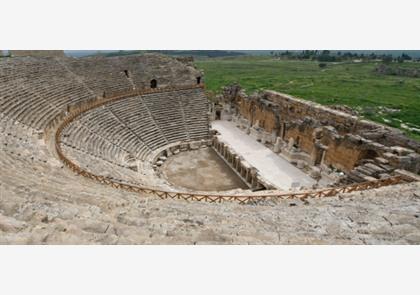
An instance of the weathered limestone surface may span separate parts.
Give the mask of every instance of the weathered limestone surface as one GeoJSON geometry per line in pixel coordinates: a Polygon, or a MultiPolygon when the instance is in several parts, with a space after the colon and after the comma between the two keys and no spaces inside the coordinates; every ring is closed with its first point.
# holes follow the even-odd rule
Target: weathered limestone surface
{"type": "Polygon", "coordinates": [[[241,205],[234,203],[213,204],[159,199],[113,189],[77,175],[67,169],[53,157],[34,131],[19,124],[11,124],[4,117],[1,121],[0,155],[0,244],[218,244],[414,244],[420,244],[420,182],[343,195],[332,198],[312,199],[306,201],[290,200],[257,205],[241,205]]]}
{"type": "Polygon", "coordinates": [[[91,192],[83,192],[77,189],[67,196],[55,194],[54,198],[44,197],[42,193],[33,188],[22,187],[23,192],[4,191],[0,206],[0,244],[420,244],[420,187],[418,183],[414,183],[364,192],[304,202],[291,200],[272,204],[255,206],[226,203],[221,204],[191,203],[169,200],[163,201],[136,195],[100,190],[106,195],[94,197],[91,192]]]}

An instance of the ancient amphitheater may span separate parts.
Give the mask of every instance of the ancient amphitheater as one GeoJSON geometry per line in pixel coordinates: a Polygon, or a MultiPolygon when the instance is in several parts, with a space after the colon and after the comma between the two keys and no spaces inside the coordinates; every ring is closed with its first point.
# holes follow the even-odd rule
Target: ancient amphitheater
{"type": "Polygon", "coordinates": [[[0,59],[0,163],[0,244],[232,244],[420,244],[420,143],[405,137],[400,131],[358,118],[341,110],[333,109],[273,91],[263,91],[247,96],[238,85],[226,87],[215,103],[206,99],[203,73],[195,68],[191,59],[152,54],[139,56],[78,58],[17,56],[0,59]]]}

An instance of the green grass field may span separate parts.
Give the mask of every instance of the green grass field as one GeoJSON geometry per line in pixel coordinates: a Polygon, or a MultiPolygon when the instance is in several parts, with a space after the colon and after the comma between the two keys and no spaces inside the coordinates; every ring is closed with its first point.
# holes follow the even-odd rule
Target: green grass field
{"type": "MultiPolygon", "coordinates": [[[[334,105],[339,104],[348,106],[356,109],[365,117],[374,121],[401,129],[401,123],[413,128],[420,128],[420,78],[413,78],[394,76],[377,75],[374,70],[377,64],[373,62],[357,63],[328,63],[327,68],[321,69],[316,61],[306,61],[280,60],[269,57],[247,57],[202,59],[196,61],[197,67],[204,70],[206,86],[209,91],[219,93],[222,87],[237,82],[244,88],[247,93],[262,89],[270,89],[289,94],[326,105],[334,105]],[[396,112],[389,111],[380,107],[400,110],[396,112]]],[[[403,130],[411,137],[420,140],[420,132],[403,130]]],[[[420,67],[419,63],[394,64],[401,67],[420,67]]]]}

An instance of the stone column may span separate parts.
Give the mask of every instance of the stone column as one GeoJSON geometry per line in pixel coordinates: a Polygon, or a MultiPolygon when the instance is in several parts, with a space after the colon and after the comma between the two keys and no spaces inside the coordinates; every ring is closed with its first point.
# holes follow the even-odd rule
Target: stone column
{"type": "Polygon", "coordinates": [[[274,153],[279,153],[281,150],[281,145],[282,139],[279,137],[277,137],[276,140],[274,147],[274,153]]]}
{"type": "Polygon", "coordinates": [[[234,167],[236,155],[233,153],[231,153],[231,159],[230,163],[232,164],[232,167],[234,167]]]}
{"type": "Polygon", "coordinates": [[[252,181],[251,168],[248,168],[246,171],[246,181],[249,183],[253,182],[252,181]]]}
{"type": "Polygon", "coordinates": [[[323,163],[325,156],[326,151],[328,148],[328,147],[323,145],[319,142],[315,142],[311,154],[311,161],[312,165],[320,165],[323,163]]]}
{"type": "Polygon", "coordinates": [[[312,165],[316,165],[316,161],[318,157],[319,151],[319,144],[316,142],[315,142],[312,149],[310,156],[311,162],[312,165]]]}
{"type": "Polygon", "coordinates": [[[234,167],[236,171],[241,172],[239,171],[240,163],[240,158],[239,156],[235,156],[235,162],[234,167]]]}
{"type": "Polygon", "coordinates": [[[255,168],[254,168],[250,170],[251,174],[251,187],[253,188],[257,188],[258,186],[257,172],[255,168]]]}
{"type": "Polygon", "coordinates": [[[280,136],[282,140],[284,140],[285,132],[285,123],[281,123],[280,126],[280,136]]]}
{"type": "Polygon", "coordinates": [[[247,171],[245,167],[241,164],[241,176],[245,179],[246,179],[246,175],[247,171]]]}
{"type": "Polygon", "coordinates": [[[254,126],[253,124],[253,128],[259,128],[259,120],[256,120],[254,126]]]}
{"type": "Polygon", "coordinates": [[[320,165],[324,164],[325,156],[326,158],[326,153],[327,149],[323,149],[321,158],[320,165]]]}
{"type": "Polygon", "coordinates": [[[272,130],[270,138],[271,143],[275,143],[276,142],[277,134],[276,130],[272,130]]]}
{"type": "Polygon", "coordinates": [[[292,137],[290,137],[288,143],[288,148],[289,150],[293,150],[294,148],[295,143],[295,139],[292,137]]]}

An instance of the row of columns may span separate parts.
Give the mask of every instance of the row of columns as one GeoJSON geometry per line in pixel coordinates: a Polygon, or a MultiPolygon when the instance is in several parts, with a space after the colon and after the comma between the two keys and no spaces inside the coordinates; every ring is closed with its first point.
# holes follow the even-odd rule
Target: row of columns
{"type": "Polygon", "coordinates": [[[212,146],[220,156],[222,156],[225,160],[240,176],[252,189],[258,189],[263,187],[258,180],[258,176],[257,169],[244,165],[244,159],[240,156],[232,152],[226,144],[220,141],[219,141],[217,137],[213,137],[212,146]]]}

